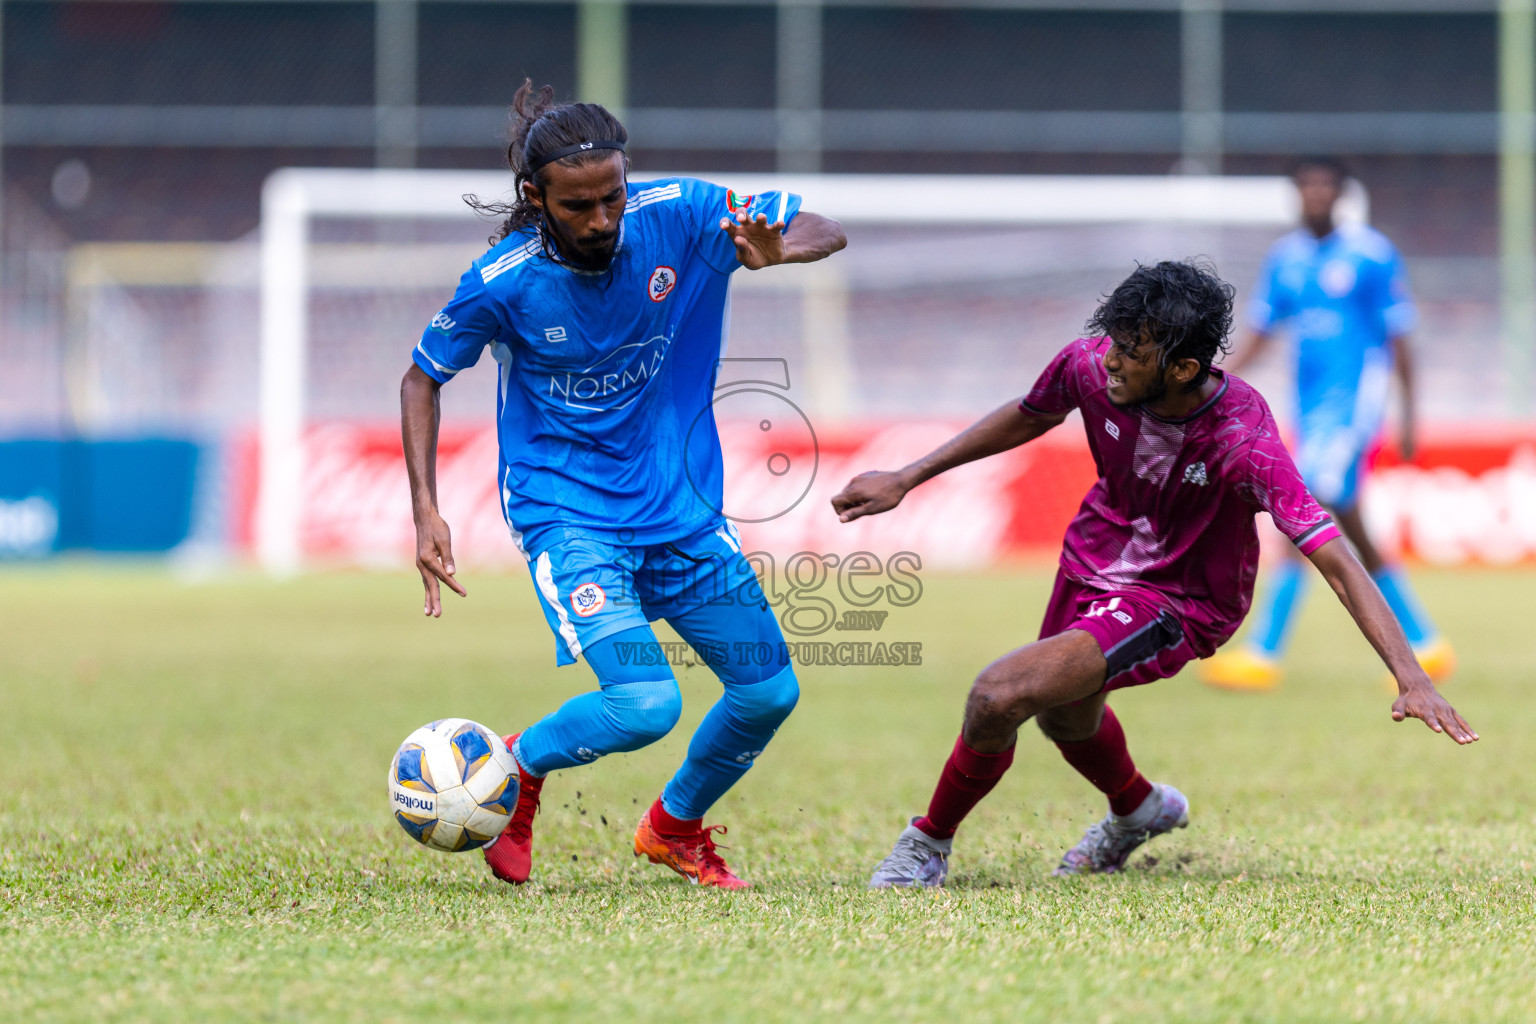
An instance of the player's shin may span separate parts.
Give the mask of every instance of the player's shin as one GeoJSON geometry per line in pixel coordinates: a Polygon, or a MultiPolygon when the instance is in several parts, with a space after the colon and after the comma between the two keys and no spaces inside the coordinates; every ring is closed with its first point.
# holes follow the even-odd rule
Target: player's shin
{"type": "Polygon", "coordinates": [[[1015,745],[997,753],[983,753],[970,748],[962,736],[957,738],[956,743],[942,770],[926,815],[914,822],[915,826],[928,836],[942,840],[952,838],[959,825],[977,804],[994,788],[1011,765],[1014,757],[1015,745]]]}
{"type": "Polygon", "coordinates": [[[1153,792],[1153,787],[1138,771],[1129,753],[1124,733],[1113,711],[1106,704],[1096,733],[1088,739],[1074,742],[1054,741],[1067,762],[1108,798],[1111,810],[1116,816],[1125,817],[1134,814],[1153,792]]]}
{"type": "Polygon", "coordinates": [[[792,665],[772,676],[752,684],[728,683],[721,699],[711,708],[693,736],[685,762],[665,788],[660,802],[672,820],[696,823],[752,765],[797,703],[799,690],[792,665]]]}

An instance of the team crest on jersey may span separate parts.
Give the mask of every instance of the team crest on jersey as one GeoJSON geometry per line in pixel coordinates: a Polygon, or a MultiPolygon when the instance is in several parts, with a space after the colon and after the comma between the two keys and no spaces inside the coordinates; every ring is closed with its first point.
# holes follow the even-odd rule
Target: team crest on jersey
{"type": "Polygon", "coordinates": [[[660,302],[668,296],[676,285],[678,278],[677,272],[669,266],[658,266],[651,275],[648,286],[648,294],[652,302],[660,302]]]}
{"type": "Polygon", "coordinates": [[[1183,477],[1184,482],[1204,486],[1208,483],[1207,467],[1203,461],[1198,461],[1186,467],[1183,477]]]}
{"type": "Polygon", "coordinates": [[[749,209],[756,195],[739,195],[732,190],[728,190],[727,195],[727,202],[728,210],[732,213],[738,213],[743,211],[749,209]]]}
{"type": "Polygon", "coordinates": [[[571,594],[571,605],[576,615],[584,618],[592,616],[602,610],[606,603],[606,595],[603,589],[594,582],[588,582],[578,586],[571,594]]]}

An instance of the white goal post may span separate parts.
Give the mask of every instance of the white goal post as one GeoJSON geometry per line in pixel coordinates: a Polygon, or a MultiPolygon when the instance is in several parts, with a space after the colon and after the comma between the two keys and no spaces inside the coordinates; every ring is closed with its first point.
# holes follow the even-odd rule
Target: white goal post
{"type": "MultiPolygon", "coordinates": [[[[510,191],[509,174],[423,170],[284,168],[270,175],[263,186],[261,214],[259,404],[259,453],[254,545],[259,564],[272,574],[291,574],[302,567],[301,528],[308,337],[308,298],[312,279],[310,235],[313,221],[323,218],[445,220],[469,221],[475,216],[460,197],[469,194],[495,198],[510,191]]],[[[1296,221],[1298,206],[1294,188],[1285,177],[1154,176],[1088,176],[790,175],[707,172],[693,176],[719,179],[748,192],[787,190],[804,196],[806,207],[849,224],[994,226],[1114,224],[1124,222],[1200,225],[1288,226],[1296,221]]],[[[804,289],[807,319],[826,309],[827,281],[836,282],[835,266],[821,273],[802,270],[791,285],[804,289]]],[[[1362,189],[1346,192],[1344,218],[1364,221],[1367,201],[1362,189]]],[[[671,176],[633,172],[637,180],[671,176]]],[[[455,283],[443,280],[445,301],[455,283]]],[[[837,331],[824,332],[835,349],[837,331]]]]}

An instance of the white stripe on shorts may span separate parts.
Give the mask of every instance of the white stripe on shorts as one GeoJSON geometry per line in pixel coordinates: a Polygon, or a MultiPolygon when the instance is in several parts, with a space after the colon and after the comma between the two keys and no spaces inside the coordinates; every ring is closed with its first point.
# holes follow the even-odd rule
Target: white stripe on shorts
{"type": "Polygon", "coordinates": [[[552,577],[552,567],[547,550],[539,555],[535,564],[535,576],[539,592],[554,610],[558,618],[558,634],[565,643],[571,656],[578,659],[581,655],[582,647],[573,624],[571,623],[552,577]]]}

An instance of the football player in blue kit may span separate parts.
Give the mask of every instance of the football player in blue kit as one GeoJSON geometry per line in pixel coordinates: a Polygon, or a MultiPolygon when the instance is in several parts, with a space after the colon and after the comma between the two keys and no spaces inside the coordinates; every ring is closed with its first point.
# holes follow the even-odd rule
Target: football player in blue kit
{"type": "MultiPolygon", "coordinates": [[[[1333,515],[1382,592],[1430,679],[1441,681],[1454,669],[1455,654],[1422,609],[1403,574],[1385,562],[1365,530],[1358,502],[1367,455],[1382,426],[1392,377],[1398,376],[1402,401],[1400,447],[1404,457],[1413,457],[1415,424],[1410,334],[1417,316],[1398,251],[1384,235],[1364,224],[1335,223],[1334,209],[1348,175],[1340,160],[1316,156],[1299,161],[1292,172],[1301,200],[1303,225],[1272,246],[1250,305],[1251,338],[1223,367],[1236,374],[1268,347],[1276,332],[1287,328],[1294,337],[1295,398],[1298,430],[1296,460],[1309,491],[1333,515]]],[[[1209,685],[1238,690],[1267,690],[1280,684],[1280,662],[1307,578],[1301,559],[1287,557],[1273,571],[1245,646],[1214,656],[1200,665],[1201,676],[1209,685]]]]}
{"type": "Polygon", "coordinates": [[[489,837],[483,853],[497,878],[521,884],[530,873],[533,821],[546,774],[645,746],[666,735],[679,719],[682,697],[648,622],[665,618],[721,679],[724,692],[693,735],[684,763],[637,825],[634,850],[704,886],[746,888],[721,857],[702,819],[713,804],[747,771],[795,705],[799,691],[778,624],[722,510],[723,460],[711,405],[733,271],[823,259],[846,245],[837,222],[800,209],[800,196],[775,192],[744,196],[703,181],[681,178],[629,183],[625,127],[601,105],[554,103],[553,90],[525,83],[515,96],[509,160],[517,190],[512,202],[480,206],[507,215],[498,240],[463,276],[457,292],[424,332],[402,384],[402,419],[426,615],[441,615],[440,587],[465,595],[455,575],[449,528],[437,510],[434,474],[440,387],[490,350],[498,365],[499,492],[507,522],[525,556],[562,666],[584,657],[600,683],[506,740],[519,765],[521,790],[512,820],[500,837],[489,837]],[[741,651],[775,651],[766,665],[741,651]]]}

